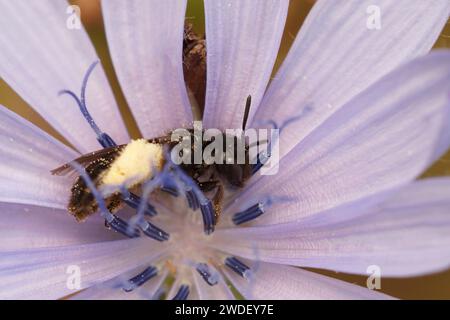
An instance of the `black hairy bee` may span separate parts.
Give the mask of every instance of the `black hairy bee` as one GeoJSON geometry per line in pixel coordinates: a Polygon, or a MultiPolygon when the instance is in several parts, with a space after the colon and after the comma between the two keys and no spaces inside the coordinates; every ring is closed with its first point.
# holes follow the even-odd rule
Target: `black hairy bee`
{"type": "MultiPolygon", "coordinates": [[[[198,129],[182,129],[185,133],[174,140],[173,135],[177,129],[157,138],[133,140],[127,144],[117,145],[109,135],[100,131],[88,111],[85,100],[85,93],[88,80],[98,60],[89,67],[83,80],[80,98],[71,90],[62,90],[59,94],[68,94],[75,100],[83,115],[97,135],[97,139],[103,149],[86,154],[51,171],[53,175],[66,175],[76,170],[79,174],[71,188],[68,210],[78,221],[82,221],[102,208],[107,224],[117,231],[129,236],[135,236],[132,231],[130,235],[128,224],[113,214],[125,204],[138,209],[142,202],[138,193],[144,183],[153,179],[167,164],[167,151],[172,154],[182,142],[190,142],[189,149],[182,148],[183,155],[187,154],[190,161],[184,161],[176,166],[189,181],[184,181],[187,190],[181,190],[177,184],[159,185],[159,189],[176,196],[181,191],[185,193],[189,206],[194,210],[201,208],[206,233],[212,232],[220,216],[224,191],[224,184],[230,187],[241,188],[245,183],[261,166],[261,162],[250,161],[250,148],[244,135],[231,135],[221,131],[207,141],[198,137],[198,129]],[[226,151],[223,155],[213,154],[214,158],[224,160],[218,162],[196,161],[195,154],[202,153],[213,145],[217,144],[219,137],[223,143],[222,150],[232,150],[231,159],[226,151]],[[237,161],[238,149],[244,152],[244,161],[237,161]],[[101,198],[91,189],[102,190],[101,198]],[[192,193],[192,185],[196,191],[192,193]],[[74,163],[81,167],[75,168],[74,163]],[[85,172],[79,172],[82,167],[85,172]]],[[[183,46],[183,67],[187,86],[198,101],[203,102],[206,80],[206,50],[204,38],[196,35],[188,23],[185,27],[183,46]]],[[[143,232],[160,241],[167,240],[168,235],[158,228],[146,223],[143,232]]],[[[246,101],[242,130],[245,129],[251,103],[251,95],[246,101]]],[[[152,216],[157,212],[151,204],[145,203],[145,214],[152,216]]],[[[200,130],[202,135],[205,130],[200,130]]]]}
{"type": "MultiPolygon", "coordinates": [[[[223,150],[243,146],[245,155],[244,163],[237,162],[237,152],[233,152],[234,158],[228,164],[224,158],[222,163],[207,163],[203,160],[199,163],[195,163],[194,157],[197,137],[194,129],[185,129],[186,134],[174,140],[171,132],[163,136],[151,139],[143,139],[133,140],[127,144],[113,146],[89,153],[78,158],[73,161],[85,168],[87,174],[97,188],[112,186],[118,186],[125,187],[130,193],[125,200],[121,191],[117,190],[106,197],[105,202],[109,211],[115,213],[125,202],[136,209],[141,199],[133,193],[144,182],[152,178],[165,164],[164,151],[165,147],[171,150],[183,140],[189,140],[191,147],[188,163],[181,163],[180,168],[195,181],[201,191],[205,193],[215,192],[212,199],[215,215],[215,223],[217,223],[221,210],[221,202],[224,192],[223,180],[228,186],[241,188],[252,175],[253,166],[250,162],[249,147],[244,138],[237,136],[231,136],[224,133],[220,133],[223,143],[223,150]]],[[[78,176],[72,187],[68,207],[69,211],[79,222],[98,211],[98,204],[93,194],[82,177],[78,176]]],[[[50,171],[55,175],[64,175],[74,171],[70,162],[50,171]]],[[[201,155],[216,138],[207,141],[201,140],[201,155]]],[[[251,102],[250,95],[247,100],[243,125],[245,127],[251,102]]],[[[160,189],[173,193],[178,193],[172,188],[164,186],[160,189]]],[[[150,205],[148,209],[150,216],[153,210],[150,205]]]]}

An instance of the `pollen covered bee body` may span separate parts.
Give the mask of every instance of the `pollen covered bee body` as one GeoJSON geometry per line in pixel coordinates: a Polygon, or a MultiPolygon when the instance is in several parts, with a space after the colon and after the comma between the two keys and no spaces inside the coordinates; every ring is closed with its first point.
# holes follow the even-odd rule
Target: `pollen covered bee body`
{"type": "MultiPolygon", "coordinates": [[[[144,181],[152,177],[154,173],[152,170],[159,170],[162,166],[162,145],[155,141],[150,141],[141,139],[131,141],[129,144],[120,145],[95,151],[82,156],[73,160],[84,167],[88,176],[99,190],[108,185],[112,191],[105,199],[108,209],[113,212],[120,208],[122,203],[120,196],[114,189],[114,186],[130,189],[132,189],[139,185],[144,181]]],[[[77,220],[82,221],[98,210],[98,205],[93,194],[82,177],[78,176],[71,189],[71,194],[68,205],[68,210],[77,220]]],[[[70,173],[73,169],[70,162],[52,171],[53,175],[62,175],[70,173]]]]}
{"type": "MultiPolygon", "coordinates": [[[[73,161],[84,167],[87,174],[98,190],[106,190],[105,202],[109,211],[113,213],[123,206],[123,191],[136,192],[143,183],[153,178],[163,167],[166,161],[163,150],[166,145],[170,151],[180,140],[172,141],[171,134],[161,137],[147,140],[143,139],[133,140],[129,143],[99,150],[82,156],[73,161]]],[[[223,180],[229,187],[242,187],[247,179],[251,176],[251,166],[248,161],[244,164],[228,163],[219,164],[202,162],[194,163],[194,152],[195,144],[192,143],[192,161],[180,164],[180,168],[195,181],[201,191],[206,193],[214,191],[213,203],[216,219],[216,223],[220,215],[223,192],[223,180]]],[[[82,221],[99,210],[98,205],[94,195],[82,177],[78,176],[73,184],[67,210],[79,221],[82,221]]],[[[65,175],[72,171],[71,162],[51,171],[55,175],[65,175]]],[[[189,137],[193,143],[195,139],[194,130],[188,129],[189,137]]],[[[211,141],[203,141],[201,145],[202,151],[210,145],[211,141]]],[[[234,137],[233,147],[238,145],[238,139],[234,137]]],[[[223,139],[226,140],[226,134],[223,132],[223,139]]]]}

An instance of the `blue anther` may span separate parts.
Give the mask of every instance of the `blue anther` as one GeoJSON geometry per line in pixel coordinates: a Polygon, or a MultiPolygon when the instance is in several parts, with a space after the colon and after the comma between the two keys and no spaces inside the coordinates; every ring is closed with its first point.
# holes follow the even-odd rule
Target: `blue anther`
{"type": "Polygon", "coordinates": [[[272,141],[270,141],[268,142],[266,150],[259,153],[256,158],[256,163],[252,165],[252,175],[256,174],[264,165],[270,159],[271,155],[272,141]]]}
{"type": "Polygon", "coordinates": [[[191,189],[185,191],[186,199],[187,199],[189,208],[190,208],[194,211],[195,211],[200,207],[199,200],[196,195],[194,191],[191,189]]]}
{"type": "Polygon", "coordinates": [[[172,299],[173,300],[186,300],[189,294],[190,290],[188,285],[181,285],[177,293],[172,299]]]}
{"type": "Polygon", "coordinates": [[[264,203],[259,202],[244,210],[235,214],[234,215],[232,219],[235,225],[238,225],[249,221],[254,219],[258,217],[264,213],[264,203]]]}
{"type": "Polygon", "coordinates": [[[172,164],[176,174],[179,179],[185,186],[185,193],[188,203],[191,208],[197,209],[199,205],[201,210],[204,226],[204,232],[209,235],[214,231],[215,219],[215,212],[212,203],[203,193],[200,189],[195,181],[182,170],[179,166],[174,164],[171,160],[170,156],[166,156],[167,161],[172,164]]]}
{"type": "Polygon", "coordinates": [[[211,200],[207,200],[207,202],[203,204],[200,204],[200,208],[202,215],[204,226],[204,232],[208,235],[214,232],[215,220],[215,213],[211,200]]]}
{"type": "Polygon", "coordinates": [[[81,99],[79,99],[77,95],[71,90],[62,90],[58,93],[59,95],[66,94],[70,95],[76,102],[82,114],[96,134],[98,142],[105,148],[117,146],[113,139],[108,135],[100,130],[100,129],[95,122],[88,110],[86,104],[86,91],[87,83],[92,72],[95,67],[100,61],[96,61],[90,65],[83,79],[81,90],[81,99]]]}
{"type": "Polygon", "coordinates": [[[225,260],[225,265],[229,267],[232,270],[241,276],[245,278],[246,274],[247,271],[251,269],[246,265],[240,261],[235,257],[227,257],[225,260]]]}
{"type": "MultiPolygon", "coordinates": [[[[142,200],[141,197],[138,196],[133,193],[125,191],[126,192],[122,192],[122,198],[125,203],[129,206],[134,209],[138,209],[142,200]]],[[[146,201],[146,206],[144,211],[143,211],[145,215],[152,216],[156,216],[157,212],[154,206],[147,202],[146,201]]]]}
{"type": "Polygon", "coordinates": [[[107,148],[117,146],[117,145],[111,137],[107,134],[102,132],[101,134],[97,136],[97,140],[103,148],[107,148]]]}
{"type": "Polygon", "coordinates": [[[170,235],[166,232],[147,221],[145,221],[139,224],[139,225],[144,234],[153,239],[154,239],[158,241],[167,241],[170,237],[170,235]]]}
{"type": "Polygon", "coordinates": [[[146,182],[143,187],[143,196],[142,198],[129,192],[126,188],[121,188],[121,194],[131,202],[131,206],[137,210],[137,214],[132,218],[135,224],[139,226],[143,233],[149,237],[158,241],[165,241],[169,239],[169,234],[143,218],[143,216],[151,214],[152,216],[156,214],[156,210],[148,202],[148,196],[151,192],[159,183],[159,178],[155,176],[155,178],[146,182]]]}
{"type": "Polygon", "coordinates": [[[69,164],[75,169],[85,182],[87,186],[91,191],[99,207],[101,216],[104,218],[108,226],[109,226],[116,231],[128,237],[133,238],[139,236],[139,231],[135,228],[130,228],[127,222],[112,214],[108,211],[104,200],[102,196],[95,186],[93,182],[89,176],[86,171],[81,165],[74,161],[69,164]]]}
{"type": "Polygon", "coordinates": [[[197,263],[196,269],[197,271],[204,280],[208,285],[213,286],[217,284],[219,280],[217,274],[212,274],[210,270],[208,265],[205,263],[199,263],[198,265],[197,263]]]}
{"type": "MultiPolygon", "coordinates": [[[[86,90],[88,81],[90,76],[95,68],[99,62],[98,60],[96,61],[94,61],[89,67],[83,79],[81,90],[81,102],[83,106],[86,106],[86,90]]],[[[86,111],[87,113],[87,108],[86,111]]]]}
{"type": "Polygon", "coordinates": [[[114,215],[113,214],[113,219],[108,221],[108,219],[106,222],[109,227],[115,231],[124,235],[130,238],[135,238],[140,236],[140,233],[138,229],[134,227],[131,227],[127,222],[120,218],[114,215]]]}
{"type": "Polygon", "coordinates": [[[150,266],[134,277],[128,280],[127,284],[122,288],[125,292],[130,292],[138,287],[142,285],[149,280],[157,275],[158,272],[156,267],[152,266],[150,266]]]}

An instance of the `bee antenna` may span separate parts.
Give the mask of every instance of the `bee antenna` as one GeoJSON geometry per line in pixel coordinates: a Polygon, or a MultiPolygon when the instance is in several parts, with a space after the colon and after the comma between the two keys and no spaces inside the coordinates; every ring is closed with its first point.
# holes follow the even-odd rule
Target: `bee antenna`
{"type": "Polygon", "coordinates": [[[251,103],[251,96],[250,94],[247,98],[245,108],[243,121],[242,126],[242,130],[245,130],[246,124],[248,119],[251,103]]]}

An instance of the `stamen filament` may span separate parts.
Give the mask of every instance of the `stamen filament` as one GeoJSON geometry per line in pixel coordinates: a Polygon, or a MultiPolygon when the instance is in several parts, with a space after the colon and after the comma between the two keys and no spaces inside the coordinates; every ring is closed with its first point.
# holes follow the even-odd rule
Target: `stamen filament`
{"type": "Polygon", "coordinates": [[[142,285],[149,280],[157,275],[158,271],[156,267],[152,266],[150,266],[134,277],[128,280],[127,284],[122,289],[126,292],[130,292],[138,287],[142,285]]]}

